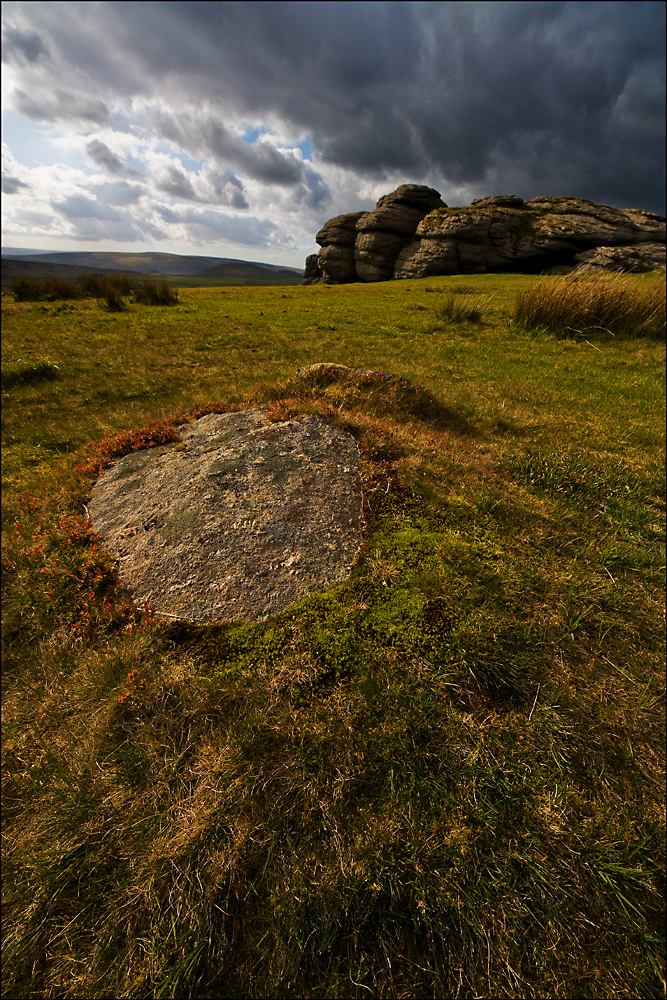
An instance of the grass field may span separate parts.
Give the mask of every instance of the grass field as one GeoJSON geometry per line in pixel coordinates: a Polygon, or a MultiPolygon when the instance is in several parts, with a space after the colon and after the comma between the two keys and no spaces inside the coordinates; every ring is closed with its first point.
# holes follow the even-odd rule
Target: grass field
{"type": "MultiPolygon", "coordinates": [[[[479,275],[348,286],[180,288],[178,305],[106,311],[95,301],[20,304],[3,294],[3,995],[7,997],[436,997],[664,997],[664,799],[665,341],[593,330],[565,339],[512,322],[517,295],[544,280],[522,275],[479,275]],[[367,529],[364,550],[349,580],[263,623],[217,626],[165,625],[131,603],[82,515],[95,475],[114,455],[170,439],[187,415],[265,404],[275,419],[319,412],[357,436],[362,455],[367,529]],[[296,378],[296,369],[319,362],[393,372],[409,381],[383,387],[352,376],[337,380],[296,378]]],[[[661,277],[626,278],[641,290],[665,285],[661,277]]]]}

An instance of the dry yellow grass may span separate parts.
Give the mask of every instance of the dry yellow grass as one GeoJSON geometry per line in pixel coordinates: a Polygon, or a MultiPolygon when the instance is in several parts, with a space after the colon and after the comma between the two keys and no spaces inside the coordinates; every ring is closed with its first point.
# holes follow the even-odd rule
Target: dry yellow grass
{"type": "Polygon", "coordinates": [[[576,271],[560,279],[544,278],[518,293],[513,320],[528,327],[542,328],[557,334],[584,337],[599,335],[660,339],[665,337],[665,281],[660,277],[639,283],[633,277],[602,273],[579,275],[576,271]]]}

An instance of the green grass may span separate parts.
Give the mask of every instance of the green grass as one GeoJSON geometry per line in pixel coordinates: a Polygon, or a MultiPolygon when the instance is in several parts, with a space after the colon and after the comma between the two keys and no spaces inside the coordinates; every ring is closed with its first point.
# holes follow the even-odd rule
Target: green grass
{"type": "Polygon", "coordinates": [[[43,358],[25,360],[18,358],[12,361],[2,362],[1,386],[3,390],[12,388],[21,383],[25,384],[43,381],[52,381],[58,378],[60,374],[60,368],[56,365],[43,358]]]}
{"type": "MultiPolygon", "coordinates": [[[[7,997],[664,997],[664,343],[623,335],[589,344],[512,323],[517,295],[546,280],[522,275],[482,275],[349,286],[183,289],[168,310],[132,304],[112,314],[91,300],[20,308],[3,295],[3,995],[7,997]],[[275,419],[318,412],[355,434],[361,448],[367,528],[364,550],[347,581],[263,623],[210,626],[159,623],[131,603],[81,515],[97,471],[118,454],[170,440],[184,413],[264,404],[275,419]],[[321,362],[396,374],[396,379],[358,377],[329,367],[297,376],[297,369],[321,362]],[[448,299],[485,303],[477,323],[441,308],[448,299]]],[[[654,275],[625,279],[650,294],[654,275]]]]}

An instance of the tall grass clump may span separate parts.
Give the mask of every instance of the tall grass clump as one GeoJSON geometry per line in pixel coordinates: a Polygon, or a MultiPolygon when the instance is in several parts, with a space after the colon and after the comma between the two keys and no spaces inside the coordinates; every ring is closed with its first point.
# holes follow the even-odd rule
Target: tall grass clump
{"type": "Polygon", "coordinates": [[[178,293],[170,287],[169,283],[165,280],[158,282],[148,278],[143,280],[142,284],[140,288],[135,289],[134,294],[135,300],[140,303],[148,305],[170,305],[178,303],[178,293]]]}
{"type": "Polygon", "coordinates": [[[121,312],[125,307],[125,302],[122,290],[115,284],[109,282],[100,300],[108,312],[121,312]]]}
{"type": "Polygon", "coordinates": [[[541,279],[517,294],[512,321],[528,328],[545,329],[559,336],[589,337],[598,333],[627,338],[644,337],[655,340],[665,339],[665,281],[654,279],[642,282],[616,274],[592,274],[580,275],[574,272],[561,279],[549,277],[541,279]]]}
{"type": "Polygon", "coordinates": [[[121,311],[125,305],[124,298],[133,293],[136,302],[148,305],[170,305],[178,303],[178,293],[174,291],[166,280],[156,281],[150,278],[145,278],[139,287],[133,287],[125,275],[113,276],[90,274],[73,281],[65,281],[49,276],[41,281],[32,280],[22,277],[16,279],[9,285],[16,302],[37,301],[50,301],[95,298],[102,302],[108,311],[121,311]]]}
{"type": "Polygon", "coordinates": [[[132,289],[129,279],[123,275],[109,277],[104,275],[97,275],[93,274],[84,276],[75,284],[80,293],[80,298],[106,298],[110,290],[121,296],[127,296],[131,293],[132,289]]]}
{"type": "Polygon", "coordinates": [[[481,322],[486,302],[482,299],[465,297],[458,300],[452,292],[443,296],[441,301],[434,311],[436,317],[439,321],[466,322],[477,324],[481,322]]]}

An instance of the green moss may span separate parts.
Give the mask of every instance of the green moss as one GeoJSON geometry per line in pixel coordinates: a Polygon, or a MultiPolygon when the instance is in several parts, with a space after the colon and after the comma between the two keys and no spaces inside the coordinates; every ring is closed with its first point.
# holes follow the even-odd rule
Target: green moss
{"type": "Polygon", "coordinates": [[[219,459],[213,462],[206,470],[206,477],[215,477],[224,476],[237,471],[245,466],[246,462],[246,452],[242,451],[230,457],[219,459]]]}
{"type": "Polygon", "coordinates": [[[165,518],[164,522],[159,527],[159,533],[167,542],[172,543],[180,542],[186,534],[197,530],[199,522],[197,513],[186,503],[174,510],[172,514],[165,518]]]}

